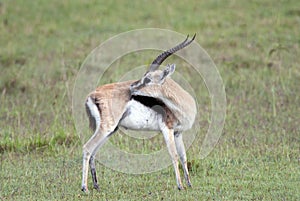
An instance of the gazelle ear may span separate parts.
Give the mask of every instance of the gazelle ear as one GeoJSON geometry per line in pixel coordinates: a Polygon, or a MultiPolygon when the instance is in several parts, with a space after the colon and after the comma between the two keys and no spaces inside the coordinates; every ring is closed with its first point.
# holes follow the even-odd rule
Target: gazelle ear
{"type": "Polygon", "coordinates": [[[170,64],[172,65],[167,65],[167,66],[163,71],[161,76],[161,80],[164,81],[164,79],[168,77],[169,76],[174,73],[176,66],[175,64],[170,64]]]}

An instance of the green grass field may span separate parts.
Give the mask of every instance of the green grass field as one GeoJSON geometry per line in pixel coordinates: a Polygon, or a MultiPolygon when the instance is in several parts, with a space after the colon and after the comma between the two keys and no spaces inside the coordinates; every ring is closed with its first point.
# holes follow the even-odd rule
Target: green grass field
{"type": "MultiPolygon", "coordinates": [[[[1,0],[0,5],[0,176],[0,200],[246,200],[300,200],[300,69],[300,4],[299,0],[274,1],[270,0],[258,1],[220,1],[216,0],[202,1],[131,1],[42,1],[1,0]],[[227,115],[224,129],[218,144],[208,157],[200,160],[199,154],[202,138],[197,139],[188,151],[193,188],[181,191],[177,190],[172,167],[151,174],[133,175],[116,172],[97,163],[98,178],[101,192],[91,191],[87,196],[81,192],[82,141],[77,135],[72,115],[72,91],[76,77],[82,63],[88,54],[102,42],[115,35],[130,30],[151,27],[169,29],[185,34],[197,33],[197,41],[210,55],[216,64],[225,84],[227,100],[227,115]]],[[[198,95],[203,98],[201,121],[201,135],[205,133],[209,124],[209,102],[206,91],[198,95]]],[[[118,140],[121,135],[117,134],[111,139],[125,149],[127,145],[118,140]]],[[[91,177],[88,184],[92,187],[91,177]]]]}

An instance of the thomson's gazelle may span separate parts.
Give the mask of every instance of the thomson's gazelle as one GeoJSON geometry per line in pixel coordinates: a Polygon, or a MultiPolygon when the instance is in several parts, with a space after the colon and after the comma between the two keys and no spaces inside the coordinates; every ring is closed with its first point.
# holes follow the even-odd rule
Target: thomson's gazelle
{"type": "Polygon", "coordinates": [[[164,137],[174,167],[178,189],[183,189],[178,166],[178,157],[180,160],[184,171],[184,175],[188,186],[191,186],[187,165],[186,153],[182,138],[182,132],[192,127],[197,111],[195,102],[192,96],[178,85],[178,84],[169,77],[175,70],[175,64],[169,65],[162,71],[157,68],[168,56],[190,44],[194,40],[195,36],[189,41],[187,36],[185,41],[159,55],[152,63],[149,69],[140,80],[108,84],[99,87],[88,95],[86,102],[86,109],[90,122],[90,126],[93,130],[94,134],[83,147],[82,191],[87,192],[88,190],[87,186],[88,166],[90,166],[93,183],[95,189],[99,189],[96,176],[95,161],[95,155],[97,151],[116,130],[119,126],[134,130],[140,130],[161,131],[164,137]]]}

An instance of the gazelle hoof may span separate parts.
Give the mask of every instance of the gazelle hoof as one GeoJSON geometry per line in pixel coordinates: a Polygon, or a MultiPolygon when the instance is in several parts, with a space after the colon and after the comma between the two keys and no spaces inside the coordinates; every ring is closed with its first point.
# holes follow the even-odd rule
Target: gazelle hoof
{"type": "Polygon", "coordinates": [[[94,184],[94,189],[97,189],[95,190],[100,191],[100,188],[98,184],[94,184]]]}
{"type": "Polygon", "coordinates": [[[85,192],[83,193],[88,193],[88,190],[86,186],[82,186],[81,191],[85,192]]]}
{"type": "Polygon", "coordinates": [[[178,190],[184,190],[184,187],[182,186],[178,186],[178,190]]]}

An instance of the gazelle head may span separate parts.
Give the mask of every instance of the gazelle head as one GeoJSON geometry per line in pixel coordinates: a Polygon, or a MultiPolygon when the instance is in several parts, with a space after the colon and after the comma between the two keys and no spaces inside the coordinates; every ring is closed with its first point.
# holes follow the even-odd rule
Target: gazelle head
{"type": "Polygon", "coordinates": [[[133,93],[143,87],[149,86],[152,85],[162,85],[165,81],[165,79],[174,73],[176,67],[175,64],[167,65],[165,69],[161,71],[162,70],[149,71],[139,80],[133,83],[130,88],[131,93],[133,93]]]}
{"type": "Polygon", "coordinates": [[[167,66],[163,71],[159,70],[157,70],[161,63],[171,55],[181,49],[182,49],[190,44],[195,39],[196,35],[196,33],[192,38],[191,40],[188,40],[189,34],[187,37],[183,42],[170,49],[165,51],[158,56],[151,64],[148,71],[147,71],[141,79],[133,83],[130,88],[131,94],[141,88],[146,86],[153,85],[162,85],[167,77],[171,75],[175,70],[175,64],[167,65],[167,66]]]}

